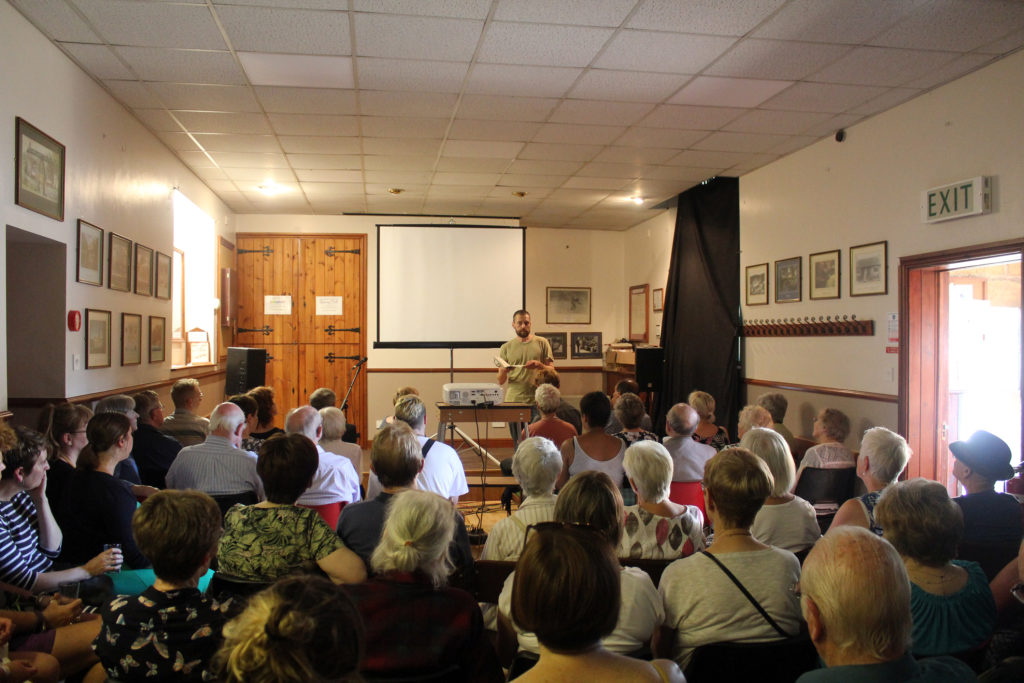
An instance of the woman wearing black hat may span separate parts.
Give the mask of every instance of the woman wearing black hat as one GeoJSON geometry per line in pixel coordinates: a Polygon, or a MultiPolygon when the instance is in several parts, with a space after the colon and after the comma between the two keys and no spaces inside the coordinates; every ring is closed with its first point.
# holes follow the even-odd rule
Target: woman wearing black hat
{"type": "Polygon", "coordinates": [[[967,494],[953,499],[962,509],[964,521],[964,540],[974,543],[994,544],[1001,543],[1019,543],[1022,536],[1021,506],[1014,497],[994,490],[995,482],[1012,478],[1016,472],[1010,464],[1011,452],[1007,444],[995,435],[983,430],[975,432],[967,441],[956,441],[949,445],[955,459],[952,472],[967,494]]]}

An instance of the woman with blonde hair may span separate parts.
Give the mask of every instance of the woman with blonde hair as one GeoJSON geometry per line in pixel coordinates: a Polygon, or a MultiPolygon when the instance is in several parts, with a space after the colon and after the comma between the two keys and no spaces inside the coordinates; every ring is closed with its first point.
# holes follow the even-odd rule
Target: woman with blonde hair
{"type": "Polygon", "coordinates": [[[690,393],[686,402],[699,413],[700,421],[692,436],[694,440],[713,447],[717,450],[725,448],[730,442],[728,431],[723,427],[715,424],[715,410],[716,406],[715,399],[706,392],[697,390],[690,393]]]}

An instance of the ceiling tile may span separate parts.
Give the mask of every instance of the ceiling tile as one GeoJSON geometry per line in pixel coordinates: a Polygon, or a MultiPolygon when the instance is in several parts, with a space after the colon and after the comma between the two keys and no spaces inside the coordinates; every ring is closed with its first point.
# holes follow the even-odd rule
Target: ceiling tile
{"type": "Polygon", "coordinates": [[[687,76],[672,74],[652,73],[593,69],[586,71],[569,94],[571,98],[598,100],[604,100],[638,102],[661,102],[675,92],[688,80],[687,76]]]}
{"type": "Polygon", "coordinates": [[[351,57],[299,55],[288,55],[247,52],[237,52],[238,58],[250,83],[256,86],[277,86],[323,88],[354,88],[354,80],[351,57]]]}
{"type": "Polygon", "coordinates": [[[635,5],[635,0],[561,0],[555,3],[548,0],[504,0],[499,3],[494,16],[495,20],[556,24],[613,27],[619,26],[635,5]]]}
{"type": "Polygon", "coordinates": [[[245,78],[234,59],[228,52],[223,52],[134,47],[117,47],[116,51],[143,81],[181,82],[183,74],[187,74],[187,83],[200,83],[234,85],[245,85],[245,78]]]}
{"type": "Polygon", "coordinates": [[[241,135],[194,133],[193,136],[201,147],[212,153],[217,151],[238,152],[258,152],[275,153],[280,151],[280,147],[275,136],[269,135],[241,135]]]}
{"type": "Polygon", "coordinates": [[[162,108],[163,104],[153,91],[145,84],[138,81],[106,80],[102,83],[117,100],[130,108],[149,108],[153,109],[162,108]]]}
{"type": "Polygon", "coordinates": [[[587,144],[572,144],[532,142],[525,145],[520,153],[518,158],[525,159],[555,161],[564,161],[587,162],[603,149],[601,145],[587,144]]]}
{"type": "Polygon", "coordinates": [[[812,126],[817,125],[832,118],[830,114],[811,112],[796,112],[773,110],[752,110],[723,127],[725,131],[748,133],[774,133],[792,135],[800,134],[812,126]]]}
{"type": "Polygon", "coordinates": [[[442,151],[442,156],[463,157],[489,157],[505,159],[514,159],[523,146],[522,142],[473,141],[469,140],[449,140],[444,143],[442,151]]]}
{"type": "Polygon", "coordinates": [[[740,108],[724,107],[709,107],[670,105],[659,105],[641,122],[644,127],[659,128],[671,128],[701,130],[715,130],[722,127],[746,111],[740,108]]]}
{"type": "Polygon", "coordinates": [[[691,167],[675,166],[646,166],[641,171],[641,179],[645,180],[649,179],[654,180],[670,180],[680,182],[700,182],[708,177],[707,169],[691,167]]]}
{"type": "Polygon", "coordinates": [[[627,179],[634,179],[639,177],[642,163],[621,163],[599,162],[590,162],[583,167],[576,175],[580,177],[601,177],[605,178],[616,177],[627,179]]]}
{"type": "Polygon", "coordinates": [[[535,135],[541,124],[535,122],[495,121],[456,119],[452,124],[448,134],[449,139],[509,141],[527,142],[535,135]]]}
{"type": "Polygon", "coordinates": [[[783,109],[797,111],[811,111],[835,113],[841,113],[885,92],[885,88],[854,85],[800,82],[796,84],[762,104],[762,108],[771,109],[783,109]]]}
{"type": "Polygon", "coordinates": [[[897,86],[920,77],[951,62],[957,55],[947,52],[923,51],[870,47],[861,47],[855,49],[843,58],[813,75],[810,79],[817,82],[839,83],[860,85],[897,86]]]}
{"type": "Polygon", "coordinates": [[[608,126],[553,123],[545,123],[540,129],[535,137],[533,142],[542,142],[576,144],[608,144],[624,132],[626,128],[622,126],[608,126]]]}
{"type": "Polygon", "coordinates": [[[726,54],[704,72],[709,75],[777,80],[800,80],[837,60],[851,49],[847,46],[772,40],[746,39],[739,42],[726,54]]]}
{"type": "Polygon", "coordinates": [[[223,191],[232,192],[237,192],[238,189],[234,181],[226,179],[205,179],[204,182],[213,192],[218,193],[223,191]]]}
{"type": "Polygon", "coordinates": [[[646,0],[627,22],[630,27],[707,34],[741,36],[746,34],[784,4],[785,0],[689,0],[683,4],[676,0],[646,0]]]}
{"type": "Polygon", "coordinates": [[[182,151],[186,152],[197,151],[201,149],[188,133],[168,131],[169,132],[156,132],[157,136],[174,151],[182,151]]]}
{"type": "Polygon", "coordinates": [[[528,160],[521,159],[513,162],[508,169],[508,173],[521,174],[558,175],[570,175],[574,173],[582,167],[582,163],[574,161],[550,161],[528,160]]]}
{"type": "Polygon", "coordinates": [[[928,89],[953,80],[981,67],[994,60],[993,56],[989,54],[965,54],[936,69],[931,70],[921,77],[903,83],[904,87],[923,89],[928,89]]]}
{"type": "Polygon", "coordinates": [[[357,52],[359,56],[425,60],[468,61],[473,57],[483,26],[483,21],[443,18],[358,13],[354,16],[357,52]]]}
{"type": "Polygon", "coordinates": [[[270,134],[272,131],[264,115],[253,113],[232,113],[178,110],[173,112],[175,116],[189,132],[200,133],[255,134],[270,134]]]}
{"type": "Polygon", "coordinates": [[[628,126],[637,122],[652,110],[653,105],[646,103],[613,102],[593,100],[577,100],[564,100],[555,110],[548,121],[555,123],[592,124],[597,125],[628,126]]]}
{"type": "Polygon", "coordinates": [[[281,146],[286,153],[340,154],[358,154],[362,151],[359,139],[355,137],[292,136],[278,136],[281,146]]]}
{"type": "Polygon", "coordinates": [[[99,30],[106,42],[117,45],[223,50],[227,47],[209,9],[205,6],[164,3],[140,2],[129,0],[90,0],[76,5],[94,26],[103,27],[99,30]]]}
{"type": "Polygon", "coordinates": [[[200,167],[190,166],[190,168],[202,181],[223,180],[227,180],[228,178],[226,172],[222,169],[214,167],[200,167]]]}
{"type": "Polygon", "coordinates": [[[154,131],[169,131],[180,132],[181,128],[166,110],[158,109],[136,108],[132,112],[145,126],[154,131]]]}
{"type": "Polygon", "coordinates": [[[755,107],[790,86],[793,82],[787,81],[764,80],[699,76],[687,84],[683,89],[668,101],[673,104],[715,106],[755,107]]]}
{"type": "Polygon", "coordinates": [[[469,65],[465,62],[433,62],[409,60],[364,58],[358,58],[355,63],[360,88],[374,90],[445,92],[456,93],[460,91],[469,65]]]}
{"type": "Polygon", "coordinates": [[[296,169],[328,169],[361,170],[361,158],[357,155],[299,154],[288,154],[287,158],[291,166],[296,169]]]}
{"type": "MultiPolygon", "coordinates": [[[[214,5],[241,5],[271,7],[280,7],[296,9],[336,9],[338,5],[338,0],[211,0],[214,5]]],[[[163,1],[179,1],[177,0],[160,0],[163,1]]],[[[198,0],[191,0],[190,1],[195,2],[198,0]]]]}
{"type": "Polygon", "coordinates": [[[400,214],[404,213],[413,214],[421,214],[423,211],[422,207],[424,203],[422,197],[395,197],[389,194],[382,195],[371,195],[366,198],[366,211],[371,213],[388,214],[400,214]]]}
{"type": "Polygon", "coordinates": [[[364,153],[369,155],[429,156],[434,159],[438,154],[440,149],[440,140],[426,139],[367,138],[363,138],[363,145],[364,153]]]}
{"type": "Polygon", "coordinates": [[[384,92],[363,90],[359,96],[360,112],[364,115],[374,116],[443,118],[448,119],[453,112],[458,98],[455,93],[421,92],[416,93],[402,92],[384,92]]]}
{"type": "Polygon", "coordinates": [[[258,112],[260,109],[250,89],[246,87],[236,86],[171,83],[150,83],[148,85],[159,99],[163,106],[172,109],[223,111],[258,112]]]}
{"type": "Polygon", "coordinates": [[[43,31],[45,35],[53,40],[83,43],[98,43],[103,42],[71,7],[63,0],[8,0],[12,5],[43,31]]]}
{"type": "Polygon", "coordinates": [[[512,188],[556,188],[562,185],[565,181],[569,179],[569,175],[548,175],[518,174],[508,173],[501,176],[499,183],[502,186],[512,188]]]}
{"type": "Polygon", "coordinates": [[[1015,50],[1024,44],[1024,29],[1013,31],[999,39],[983,46],[978,49],[979,52],[996,55],[1003,55],[1015,50]]]}
{"type": "Polygon", "coordinates": [[[492,95],[482,95],[466,94],[461,99],[457,113],[457,119],[505,120],[520,121],[544,121],[558,103],[558,99],[550,98],[526,97],[515,97],[492,95]]]}
{"type": "Polygon", "coordinates": [[[303,182],[300,184],[303,192],[311,199],[319,197],[336,197],[348,195],[357,195],[362,196],[364,189],[362,181],[350,183],[342,182],[303,182]]]}
{"type": "Polygon", "coordinates": [[[1024,27],[1024,3],[1008,1],[977,2],[973,0],[945,0],[921,5],[890,29],[872,38],[869,42],[874,45],[932,50],[949,50],[961,52],[968,52],[1000,38],[1009,31],[1024,27]]]}
{"type": "Polygon", "coordinates": [[[246,153],[218,152],[209,154],[218,165],[226,170],[232,179],[239,179],[228,170],[232,168],[251,169],[288,169],[288,161],[283,154],[266,154],[246,153]]]}
{"type": "Polygon", "coordinates": [[[588,177],[574,176],[565,182],[564,187],[571,189],[586,189],[616,191],[620,190],[631,183],[633,179],[627,178],[616,178],[588,177]]]}
{"type": "MultiPolygon", "coordinates": [[[[436,156],[402,156],[396,153],[385,155],[369,154],[364,157],[364,166],[367,171],[373,170],[392,171],[430,171],[434,167],[436,156]]],[[[435,143],[435,154],[440,143],[435,143]]]]}
{"type": "Polygon", "coordinates": [[[863,119],[865,116],[858,114],[841,114],[834,115],[818,124],[809,127],[803,131],[803,134],[808,136],[821,137],[832,134],[839,129],[851,126],[863,119]]]}
{"type": "Polygon", "coordinates": [[[310,182],[362,183],[363,179],[363,173],[358,170],[344,170],[332,169],[328,170],[320,169],[295,169],[295,175],[299,181],[310,182]]]}
{"type": "Polygon", "coordinates": [[[240,51],[324,55],[351,55],[348,14],[344,11],[318,11],[245,7],[241,6],[220,6],[216,11],[234,49],[240,51]]]}
{"type": "Polygon", "coordinates": [[[697,150],[705,150],[735,152],[764,152],[776,145],[781,144],[786,136],[748,133],[716,132],[692,146],[697,150]]]}
{"type": "Polygon", "coordinates": [[[683,74],[696,74],[721,55],[736,41],[732,38],[646,31],[625,30],[616,34],[594,64],[597,68],[683,74]]]}
{"type": "Polygon", "coordinates": [[[423,186],[424,188],[430,183],[432,175],[432,171],[367,171],[364,175],[366,183],[376,183],[386,185],[392,187],[400,187],[408,190],[413,186],[423,186]]]}
{"type": "Polygon", "coordinates": [[[441,171],[467,173],[503,173],[510,165],[508,159],[494,158],[441,157],[437,162],[436,170],[441,171]]]}
{"type": "MultiPolygon", "coordinates": [[[[487,17],[491,0],[432,0],[428,4],[418,0],[353,0],[353,8],[358,11],[460,18],[475,19],[483,19],[487,17]]],[[[326,0],[336,5],[338,0],[326,0]]],[[[279,0],[266,0],[271,3],[279,0]]]]}
{"type": "Polygon", "coordinates": [[[666,147],[635,147],[611,146],[606,148],[594,158],[595,162],[627,163],[636,164],[658,164],[676,155],[679,150],[666,147]]]}
{"type": "Polygon", "coordinates": [[[481,63],[516,64],[540,66],[578,67],[588,66],[614,31],[609,29],[591,27],[539,24],[529,24],[495,21],[489,25],[477,57],[481,63]]]}
{"type": "Polygon", "coordinates": [[[244,167],[234,168],[230,167],[223,170],[230,179],[241,182],[271,182],[292,183],[296,181],[296,176],[290,168],[276,168],[244,167]]]}
{"type": "Polygon", "coordinates": [[[890,88],[880,95],[850,109],[854,113],[864,115],[873,115],[880,112],[902,103],[921,93],[920,90],[905,88],[890,88]]]}
{"type": "Polygon", "coordinates": [[[708,131],[702,130],[681,130],[665,128],[651,128],[635,126],[631,128],[613,142],[617,145],[622,145],[634,147],[663,147],[673,149],[683,149],[707,136],[708,131]]]}
{"type": "Polygon", "coordinates": [[[136,77],[118,58],[111,49],[103,45],[75,43],[63,43],[59,46],[66,51],[88,73],[99,79],[135,79],[136,77]]]}
{"type": "Polygon", "coordinates": [[[915,7],[922,4],[922,0],[888,0],[882,3],[875,0],[792,0],[751,34],[757,37],[807,41],[821,43],[862,44],[906,15],[915,7]]]}
{"type": "MultiPolygon", "coordinates": [[[[491,189],[494,183],[486,184],[436,184],[431,186],[428,190],[428,198],[473,198],[477,200],[481,199],[487,196],[491,189]]],[[[493,176],[491,180],[497,180],[497,176],[493,176]]],[[[453,174],[448,177],[451,177],[458,174],[453,174]]]]}
{"type": "Polygon", "coordinates": [[[577,207],[582,210],[595,204],[601,201],[609,195],[609,192],[604,190],[584,189],[559,189],[554,191],[546,198],[541,207],[548,205],[559,205],[577,207]]]}
{"type": "Polygon", "coordinates": [[[357,114],[355,91],[339,89],[305,88],[258,86],[253,90],[267,112],[278,113],[323,114],[357,114]]]}
{"type": "MultiPolygon", "coordinates": [[[[813,136],[796,135],[788,137],[778,145],[771,147],[767,152],[775,154],[786,155],[804,148],[820,140],[822,136],[813,136]]],[[[733,169],[738,168],[734,165],[733,169]]]]}
{"type": "Polygon", "coordinates": [[[442,138],[448,126],[448,120],[440,118],[398,118],[363,116],[357,118],[363,135],[369,137],[402,138],[442,138]]]}
{"type": "Polygon", "coordinates": [[[357,117],[347,116],[338,116],[271,113],[268,117],[276,133],[283,135],[338,136],[355,136],[359,134],[357,117]]]}
{"type": "MultiPolygon", "coordinates": [[[[177,156],[187,165],[199,174],[200,171],[207,172],[220,171],[221,169],[216,168],[215,162],[202,152],[183,152],[176,152],[177,156]]],[[[220,175],[214,177],[224,177],[226,176],[220,175]]]]}
{"type": "Polygon", "coordinates": [[[388,191],[391,189],[401,189],[401,199],[408,199],[417,198],[421,201],[426,197],[428,186],[426,183],[419,184],[401,183],[397,182],[387,183],[373,183],[367,182],[365,185],[367,195],[382,195],[386,194],[393,197],[399,197],[388,191]]]}
{"type": "Polygon", "coordinates": [[[514,65],[482,64],[475,64],[469,76],[466,87],[466,92],[483,94],[515,96],[562,97],[569,89],[582,71],[581,69],[514,65]]]}

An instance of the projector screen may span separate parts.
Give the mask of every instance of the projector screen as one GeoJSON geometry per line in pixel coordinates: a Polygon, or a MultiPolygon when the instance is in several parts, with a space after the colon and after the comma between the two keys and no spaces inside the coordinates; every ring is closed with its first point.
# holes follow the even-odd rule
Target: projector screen
{"type": "Polygon", "coordinates": [[[489,348],[499,346],[514,335],[511,325],[513,313],[525,305],[525,228],[500,226],[377,224],[377,336],[373,348],[489,348]]]}

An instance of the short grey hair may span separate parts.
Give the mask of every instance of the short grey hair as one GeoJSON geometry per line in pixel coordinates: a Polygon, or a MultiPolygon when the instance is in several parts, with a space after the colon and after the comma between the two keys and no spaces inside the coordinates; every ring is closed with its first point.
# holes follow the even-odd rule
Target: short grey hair
{"type": "Polygon", "coordinates": [[[209,419],[209,427],[210,433],[221,431],[233,433],[245,422],[245,415],[241,408],[231,402],[225,402],[216,406],[212,412],[209,419]]]}
{"type": "Polygon", "coordinates": [[[131,396],[124,394],[118,394],[105,397],[96,402],[94,412],[95,414],[106,413],[118,413],[125,414],[135,409],[135,401],[131,396]]]}
{"type": "Polygon", "coordinates": [[[788,401],[783,394],[775,392],[761,395],[756,402],[756,404],[766,409],[771,415],[774,422],[778,423],[782,423],[786,414],[788,406],[788,401]]]}
{"type": "Polygon", "coordinates": [[[782,436],[770,428],[754,427],[745,433],[740,441],[740,446],[749,450],[766,463],[772,474],[774,482],[770,497],[783,497],[792,487],[796,476],[794,460],[788,445],[782,436]]]}
{"type": "Polygon", "coordinates": [[[911,450],[907,442],[902,436],[883,427],[875,427],[867,430],[862,438],[859,457],[869,457],[869,474],[883,483],[890,484],[896,480],[905,468],[912,454],[911,450]]]}
{"type": "Polygon", "coordinates": [[[771,414],[763,407],[756,405],[746,405],[740,412],[738,418],[738,431],[745,432],[754,427],[771,427],[773,423],[771,414]]]}
{"type": "Polygon", "coordinates": [[[613,412],[625,429],[634,429],[641,426],[642,420],[645,413],[644,405],[640,398],[634,393],[628,392],[620,395],[614,406],[613,412]]]}
{"type": "Polygon", "coordinates": [[[301,406],[290,411],[287,416],[285,422],[285,430],[287,434],[301,434],[311,439],[315,444],[318,439],[317,429],[322,426],[322,419],[318,411],[310,406],[301,406]]]}
{"type": "Polygon", "coordinates": [[[513,457],[511,466],[513,475],[528,496],[551,494],[562,467],[562,459],[558,447],[549,439],[542,437],[531,437],[520,442],[513,457]]]}
{"type": "Polygon", "coordinates": [[[535,403],[542,414],[547,414],[554,413],[557,409],[561,402],[561,395],[559,390],[551,384],[540,384],[535,391],[535,403]]]}
{"type": "Polygon", "coordinates": [[[692,407],[685,403],[676,403],[668,412],[666,419],[667,423],[675,433],[681,436],[687,437],[691,436],[699,424],[700,416],[692,407]]]}
{"type": "Polygon", "coordinates": [[[455,531],[454,510],[450,501],[430,492],[411,489],[397,494],[389,504],[380,540],[370,559],[370,564],[374,573],[393,571],[411,572],[419,570],[428,576],[435,587],[444,586],[453,567],[449,555],[448,548],[455,531]]]}
{"type": "Polygon", "coordinates": [[[395,403],[394,410],[395,418],[404,422],[414,429],[418,428],[425,423],[426,409],[425,405],[418,395],[411,394],[402,397],[395,403]]]}
{"type": "Polygon", "coordinates": [[[646,440],[635,443],[626,449],[623,464],[624,470],[635,486],[639,497],[650,503],[658,503],[668,498],[673,472],[673,461],[665,446],[655,441],[646,440]]]}
{"type": "Polygon", "coordinates": [[[321,417],[323,428],[323,438],[331,440],[341,439],[346,432],[347,422],[344,414],[339,408],[332,406],[320,408],[319,413],[321,417]]]}

